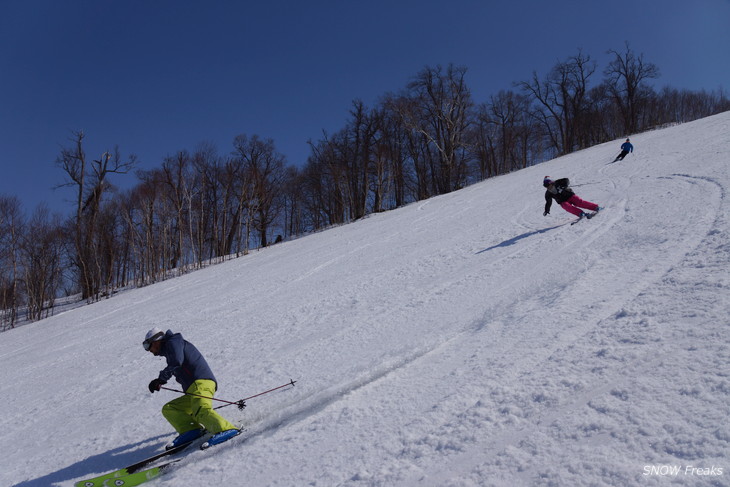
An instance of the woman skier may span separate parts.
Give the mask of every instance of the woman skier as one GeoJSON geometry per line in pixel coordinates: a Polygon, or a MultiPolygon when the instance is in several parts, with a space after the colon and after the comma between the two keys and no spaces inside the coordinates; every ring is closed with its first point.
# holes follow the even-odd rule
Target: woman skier
{"type": "Polygon", "coordinates": [[[546,189],[545,198],[546,202],[543,216],[549,215],[553,199],[566,211],[580,218],[586,217],[590,219],[596,213],[587,213],[581,210],[581,208],[597,212],[601,209],[597,204],[583,200],[576,195],[569,186],[569,178],[564,178],[554,181],[547,176],[544,176],[543,185],[546,189]]]}

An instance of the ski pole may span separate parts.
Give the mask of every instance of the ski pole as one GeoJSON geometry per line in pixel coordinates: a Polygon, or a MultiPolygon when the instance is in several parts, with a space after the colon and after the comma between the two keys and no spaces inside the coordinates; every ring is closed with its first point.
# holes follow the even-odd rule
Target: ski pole
{"type": "Polygon", "coordinates": [[[215,409],[219,409],[227,406],[233,404],[239,405],[239,409],[243,409],[245,406],[245,401],[253,398],[258,397],[263,395],[289,386],[293,386],[298,381],[291,380],[290,378],[290,382],[280,386],[271,389],[240,400],[240,401],[234,403],[230,403],[214,408],[215,409]]]}
{"type": "Polygon", "coordinates": [[[246,401],[255,397],[263,396],[265,394],[276,391],[285,387],[293,386],[298,382],[292,379],[289,379],[289,382],[281,386],[270,389],[268,391],[260,392],[252,396],[246,397],[237,402],[232,402],[212,409],[218,409],[223,408],[232,404],[237,404],[239,409],[242,409],[246,407],[246,401]],[[240,405],[243,404],[243,407],[240,405]]]}
{"type": "Polygon", "coordinates": [[[226,405],[231,405],[236,404],[241,410],[246,406],[242,401],[236,402],[232,402],[207,396],[199,395],[200,394],[189,393],[184,391],[166,387],[162,386],[160,388],[170,391],[184,394],[202,398],[216,401],[226,403],[226,405]]]}
{"type": "Polygon", "coordinates": [[[246,407],[245,401],[274,391],[286,387],[294,385],[297,381],[291,380],[288,383],[240,400],[235,402],[228,401],[216,398],[187,392],[162,386],[160,388],[170,391],[212,400],[224,403],[224,405],[213,408],[218,409],[231,405],[237,405],[240,411],[246,407]]]}

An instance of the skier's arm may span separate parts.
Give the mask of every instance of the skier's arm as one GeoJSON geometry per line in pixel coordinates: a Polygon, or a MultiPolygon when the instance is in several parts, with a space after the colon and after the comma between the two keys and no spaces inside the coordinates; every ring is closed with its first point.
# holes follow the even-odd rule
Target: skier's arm
{"type": "Polygon", "coordinates": [[[552,197],[546,192],[545,196],[546,202],[544,210],[544,216],[545,216],[550,213],[550,209],[552,204],[552,197]]]}
{"type": "Polygon", "coordinates": [[[184,359],[184,343],[182,339],[170,339],[167,344],[169,347],[165,354],[167,361],[167,367],[160,372],[159,377],[160,380],[166,383],[174,375],[178,368],[182,366],[184,359]]]}

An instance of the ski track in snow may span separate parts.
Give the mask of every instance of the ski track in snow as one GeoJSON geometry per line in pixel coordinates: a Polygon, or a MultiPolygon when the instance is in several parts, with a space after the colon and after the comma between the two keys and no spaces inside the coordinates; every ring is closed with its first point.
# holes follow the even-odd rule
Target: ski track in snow
{"type": "MultiPolygon", "coordinates": [[[[500,451],[510,446],[518,445],[534,433],[536,427],[544,423],[550,425],[560,416],[578,407],[586,405],[591,399],[607,393],[619,383],[625,380],[619,370],[617,377],[607,383],[605,376],[598,379],[599,384],[594,387],[584,386],[588,391],[578,395],[578,399],[574,400],[568,406],[561,406],[559,412],[536,413],[536,420],[530,420],[530,425],[521,427],[517,430],[509,429],[488,442],[487,451],[500,451]]],[[[472,454],[460,455],[460,459],[467,459],[466,463],[457,461],[450,463],[445,467],[441,462],[437,468],[437,473],[430,475],[426,474],[417,479],[419,484],[426,480],[428,485],[447,485],[449,479],[457,477],[460,472],[467,473],[476,455],[472,454]]],[[[528,365],[517,376],[532,374],[539,364],[525,361],[522,365],[528,365]]],[[[547,349],[540,355],[534,355],[532,358],[539,362],[544,362],[548,354],[554,350],[547,349]]],[[[653,284],[655,278],[651,276],[638,284],[643,288],[647,288],[653,284]]],[[[648,363],[642,359],[638,359],[634,362],[641,361],[644,366],[648,368],[660,360],[661,356],[648,363]]],[[[568,342],[559,339],[552,342],[565,346],[568,342]]],[[[520,476],[526,481],[531,477],[528,471],[520,476]]],[[[604,233],[610,229],[602,226],[602,232],[592,231],[591,234],[604,233]]],[[[513,377],[510,382],[518,382],[521,377],[513,377]]],[[[593,235],[584,241],[590,242],[596,239],[593,235]]],[[[576,340],[582,338],[585,333],[575,335],[576,340]]],[[[608,314],[614,314],[619,310],[611,309],[608,314]]],[[[484,444],[480,444],[475,449],[484,449],[484,444]]],[[[544,398],[540,397],[535,400],[540,403],[544,398]]],[[[574,328],[566,331],[574,333],[574,328]]],[[[635,295],[637,292],[630,292],[629,295],[635,295]]]]}
{"type": "Polygon", "coordinates": [[[397,210],[281,244],[249,256],[111,299],[0,335],[0,365],[11,372],[0,388],[9,411],[0,420],[6,435],[0,485],[72,485],[74,480],[124,465],[154,451],[170,434],[158,409],[170,396],[143,394],[161,364],[140,351],[141,335],[152,325],[180,329],[205,352],[221,383],[220,397],[261,390],[294,378],[298,385],[251,401],[243,413],[224,408],[223,413],[247,426],[246,434],[209,452],[194,453],[154,485],[200,485],[213,479],[224,485],[316,486],[655,485],[691,481],[693,485],[727,485],[730,433],[729,308],[730,265],[727,137],[730,113],[632,138],[638,151],[621,163],[607,164],[616,144],[606,144],[397,210]],[[544,175],[570,177],[578,195],[606,207],[596,218],[570,226],[571,216],[555,205],[550,216],[542,218],[543,191],[539,183],[544,175]],[[668,478],[642,475],[644,466],[662,464],[725,467],[724,477],[668,478]],[[38,440],[27,434],[28,428],[54,431],[38,466],[38,440]],[[32,384],[22,399],[12,384],[32,384]],[[691,167],[683,161],[692,153],[691,167]]]}

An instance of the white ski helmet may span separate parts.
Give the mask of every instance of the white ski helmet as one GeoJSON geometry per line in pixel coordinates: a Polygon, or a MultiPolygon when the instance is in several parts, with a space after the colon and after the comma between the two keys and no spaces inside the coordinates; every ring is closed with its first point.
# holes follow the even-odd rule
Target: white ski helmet
{"type": "Polygon", "coordinates": [[[154,327],[148,331],[143,342],[143,346],[145,350],[149,350],[151,343],[163,339],[165,334],[160,328],[154,327]]]}

